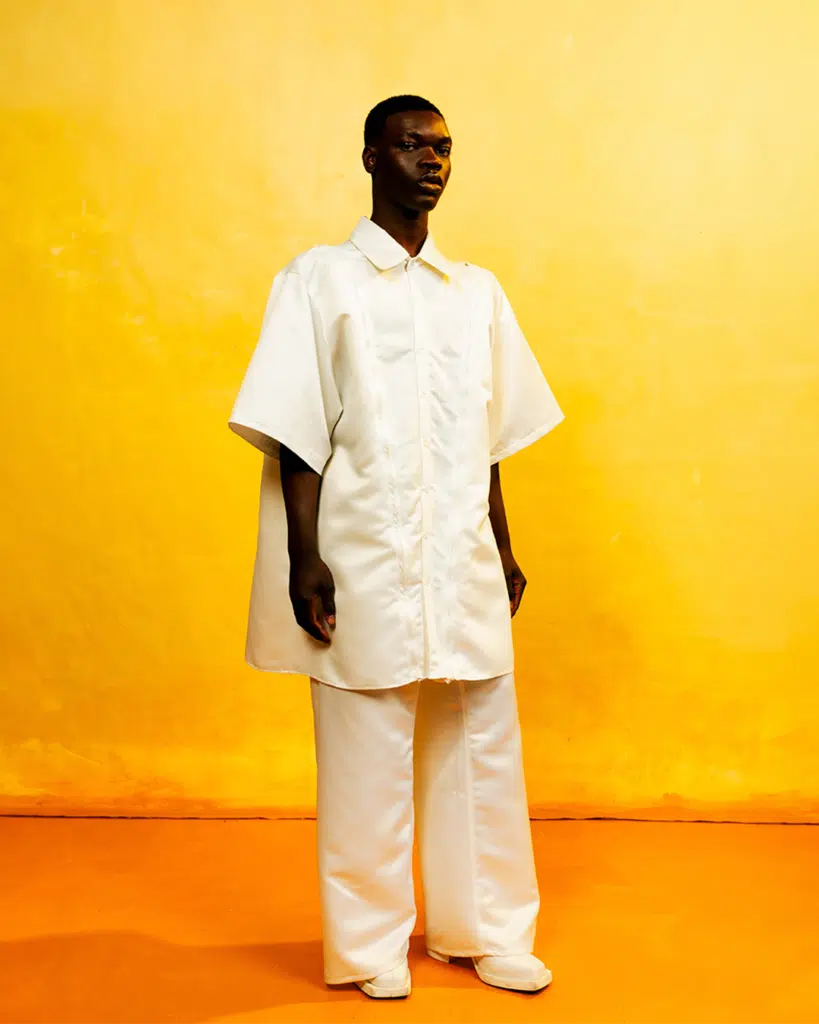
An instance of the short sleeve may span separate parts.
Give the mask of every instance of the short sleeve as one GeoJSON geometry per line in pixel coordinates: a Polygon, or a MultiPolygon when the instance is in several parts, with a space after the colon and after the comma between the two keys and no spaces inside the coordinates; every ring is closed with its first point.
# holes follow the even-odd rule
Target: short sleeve
{"type": "Polygon", "coordinates": [[[341,411],[341,403],[333,376],[331,355],[319,321],[312,307],[303,276],[289,265],[275,276],[266,308],[259,339],[252,355],[228,422],[230,429],[266,454],[278,458],[282,443],[318,473],[322,472],[331,453],[331,434],[341,411]]]}
{"type": "Polygon", "coordinates": [[[494,464],[526,447],[543,436],[563,420],[564,416],[518,323],[510,303],[500,284],[492,275],[494,293],[492,333],[492,391],[489,407],[490,439],[490,462],[494,464]]]}

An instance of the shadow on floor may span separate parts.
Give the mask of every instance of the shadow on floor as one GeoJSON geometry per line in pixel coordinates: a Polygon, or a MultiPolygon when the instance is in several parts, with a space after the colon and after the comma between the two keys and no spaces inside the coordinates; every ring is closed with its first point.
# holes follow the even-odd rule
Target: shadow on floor
{"type": "Polygon", "coordinates": [[[5,1024],[142,1024],[163,1021],[193,1024],[206,1019],[299,1002],[317,1003],[362,998],[353,986],[327,988],[323,982],[320,941],[256,945],[218,946],[182,946],[142,934],[126,932],[105,932],[41,937],[0,943],[0,1020],[5,1024]]]}

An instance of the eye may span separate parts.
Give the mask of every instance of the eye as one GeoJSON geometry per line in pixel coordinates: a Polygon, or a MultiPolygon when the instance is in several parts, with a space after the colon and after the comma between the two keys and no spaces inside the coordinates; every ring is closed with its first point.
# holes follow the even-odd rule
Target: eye
{"type": "Polygon", "coordinates": [[[415,143],[410,141],[406,141],[399,143],[399,148],[404,150],[411,149],[415,148],[415,143]]]}

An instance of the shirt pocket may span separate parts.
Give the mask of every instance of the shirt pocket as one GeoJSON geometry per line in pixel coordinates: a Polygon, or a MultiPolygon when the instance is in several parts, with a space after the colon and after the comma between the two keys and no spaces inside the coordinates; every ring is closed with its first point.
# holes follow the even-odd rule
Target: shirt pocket
{"type": "Polygon", "coordinates": [[[378,362],[388,367],[393,367],[414,357],[414,334],[413,309],[408,290],[400,280],[380,280],[370,285],[363,295],[363,319],[367,345],[378,362]]]}
{"type": "Polygon", "coordinates": [[[449,380],[457,383],[465,410],[474,409],[488,401],[491,396],[492,383],[491,348],[488,325],[483,322],[464,304],[460,304],[439,314],[436,326],[439,356],[449,380]]]}

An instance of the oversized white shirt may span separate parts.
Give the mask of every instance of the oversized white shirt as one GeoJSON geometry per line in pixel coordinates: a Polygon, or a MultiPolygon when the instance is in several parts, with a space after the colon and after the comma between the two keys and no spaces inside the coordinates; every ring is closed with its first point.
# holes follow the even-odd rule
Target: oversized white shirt
{"type": "Polygon", "coordinates": [[[513,671],[513,655],[508,591],[489,517],[490,465],[536,441],[564,418],[502,289],[492,272],[470,263],[449,261],[439,252],[430,233],[416,258],[368,217],[362,217],[347,241],[337,245],[317,245],[293,258],[274,278],[259,337],[229,419],[230,428],[263,452],[257,541],[245,652],[246,662],[256,669],[304,674],[342,688],[380,689],[424,679],[486,679],[513,671]],[[289,567],[278,457],[281,442],[322,476],[318,521],[319,551],[335,580],[337,624],[329,647],[313,639],[296,624],[288,594],[289,567]]]}

